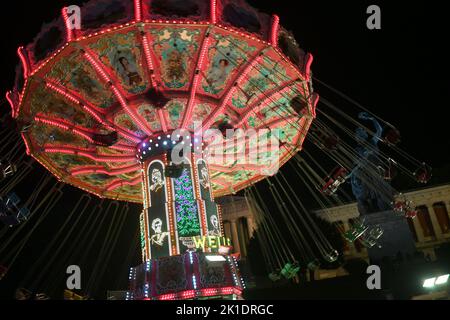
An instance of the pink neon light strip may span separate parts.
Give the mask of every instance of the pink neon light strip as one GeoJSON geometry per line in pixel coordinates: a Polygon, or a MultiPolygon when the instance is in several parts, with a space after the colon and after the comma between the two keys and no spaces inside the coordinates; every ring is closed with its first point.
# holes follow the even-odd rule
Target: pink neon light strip
{"type": "Polygon", "coordinates": [[[71,94],[67,92],[65,88],[50,82],[46,83],[47,88],[49,88],[73,103],[79,105],[88,113],[98,122],[102,124],[109,129],[119,131],[117,132],[127,139],[136,143],[140,143],[141,139],[122,129],[117,127],[116,126],[105,121],[103,114],[102,116],[96,111],[91,107],[87,105],[82,103],[78,98],[71,94]]]}
{"type": "MultiPolygon", "coordinates": [[[[144,52],[149,72],[149,79],[150,77],[152,87],[156,89],[157,85],[154,74],[154,65],[150,48],[150,43],[148,39],[148,35],[145,33],[142,37],[142,41],[144,49],[144,52]]],[[[157,114],[160,121],[161,126],[164,133],[167,133],[169,129],[168,121],[165,114],[163,110],[157,110],[157,114]]]]}
{"type": "Polygon", "coordinates": [[[141,22],[142,20],[142,5],[141,0],[134,0],[134,2],[135,18],[136,22],[141,22]]]}
{"type": "Polygon", "coordinates": [[[93,66],[95,70],[100,76],[104,82],[108,83],[112,82],[110,78],[103,69],[100,65],[94,58],[92,55],[85,51],[84,56],[92,66],[93,66]]]}
{"type": "Polygon", "coordinates": [[[26,153],[29,157],[31,154],[31,150],[27,139],[24,133],[21,133],[22,141],[23,139],[26,149],[26,153]]]}
{"type": "Polygon", "coordinates": [[[314,93],[311,99],[312,99],[312,103],[311,101],[312,107],[312,114],[313,118],[316,118],[317,116],[317,107],[320,100],[320,95],[316,93],[314,93]]]}
{"type": "Polygon", "coordinates": [[[97,166],[80,168],[72,170],[71,174],[74,176],[82,175],[95,174],[103,174],[107,175],[112,176],[130,173],[137,171],[141,168],[140,167],[137,163],[136,165],[123,167],[121,168],[117,168],[109,171],[102,167],[97,166]]]}
{"type": "Polygon", "coordinates": [[[72,28],[66,7],[65,6],[62,10],[62,14],[65,24],[66,30],[67,42],[69,42],[73,40],[73,32],[72,28]]]}
{"type": "Polygon", "coordinates": [[[101,66],[92,55],[85,51],[84,56],[94,68],[104,82],[109,83],[114,94],[118,100],[122,107],[126,112],[135,122],[139,127],[142,130],[148,135],[152,135],[153,133],[147,126],[147,124],[138,117],[129,107],[125,99],[122,94],[117,87],[113,84],[111,79],[106,73],[101,66]]]}
{"type": "Polygon", "coordinates": [[[279,16],[275,15],[273,15],[272,20],[271,30],[270,39],[271,44],[275,47],[278,47],[278,36],[280,20],[279,16]]]}
{"type": "Polygon", "coordinates": [[[311,78],[311,68],[314,58],[312,54],[308,53],[306,59],[305,70],[304,70],[306,79],[308,82],[311,78]]]}
{"type": "MultiPolygon", "coordinates": [[[[64,130],[69,131],[85,139],[94,145],[96,142],[92,137],[92,135],[97,133],[96,130],[91,129],[78,126],[66,120],[62,119],[54,118],[50,118],[39,114],[35,117],[35,121],[41,123],[52,126],[57,127],[64,130]]],[[[122,151],[130,152],[134,152],[135,150],[134,146],[117,145],[110,148],[122,151]]]]}
{"type": "Polygon", "coordinates": [[[134,152],[136,151],[136,147],[134,146],[125,145],[121,144],[116,144],[118,145],[111,146],[110,148],[115,150],[129,152],[134,152]]]}
{"type": "Polygon", "coordinates": [[[150,49],[150,45],[147,34],[144,34],[142,38],[144,50],[145,58],[146,58],[147,66],[150,71],[150,75],[152,87],[156,87],[156,83],[154,77],[154,65],[150,49]]]}
{"type": "Polygon", "coordinates": [[[209,35],[206,35],[197,64],[196,73],[193,82],[190,94],[190,97],[184,117],[181,128],[184,129],[188,127],[188,123],[191,121],[195,103],[197,90],[200,81],[201,75],[201,70],[203,70],[206,54],[210,43],[210,39],[209,35]]]}
{"type": "Polygon", "coordinates": [[[210,0],[210,20],[212,24],[216,24],[217,22],[217,0],[210,0]]]}
{"type": "Polygon", "coordinates": [[[12,116],[14,118],[16,118],[16,107],[13,101],[11,96],[12,94],[11,90],[10,92],[9,90],[6,94],[6,98],[9,104],[10,104],[12,116]]]}
{"type": "Polygon", "coordinates": [[[95,143],[95,142],[89,134],[84,130],[80,128],[77,128],[75,125],[71,124],[65,123],[62,121],[55,120],[46,118],[40,116],[36,116],[34,120],[39,123],[41,123],[55,127],[59,128],[66,131],[69,131],[83,138],[93,144],[95,143]]]}
{"type": "Polygon", "coordinates": [[[23,47],[19,47],[17,51],[18,54],[23,66],[24,72],[24,78],[27,79],[30,73],[30,68],[27,57],[26,56],[26,51],[23,47]]]}
{"type": "Polygon", "coordinates": [[[136,161],[135,155],[112,156],[110,155],[98,155],[94,153],[89,151],[85,151],[78,149],[74,148],[60,147],[45,147],[43,152],[52,153],[59,153],[69,155],[73,155],[82,156],[98,162],[121,163],[125,162],[136,161]]]}

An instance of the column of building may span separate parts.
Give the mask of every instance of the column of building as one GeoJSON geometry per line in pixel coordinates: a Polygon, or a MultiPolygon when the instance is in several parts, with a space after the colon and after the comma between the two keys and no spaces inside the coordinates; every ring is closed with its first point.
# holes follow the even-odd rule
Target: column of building
{"type": "Polygon", "coordinates": [[[239,235],[238,231],[237,220],[232,220],[231,223],[231,229],[232,241],[235,253],[240,253],[241,251],[241,249],[239,239],[239,235]]]}
{"type": "Polygon", "coordinates": [[[444,239],[444,235],[443,235],[441,227],[434,210],[434,203],[430,202],[427,202],[425,205],[427,208],[432,224],[436,237],[437,241],[438,240],[444,239]]]}

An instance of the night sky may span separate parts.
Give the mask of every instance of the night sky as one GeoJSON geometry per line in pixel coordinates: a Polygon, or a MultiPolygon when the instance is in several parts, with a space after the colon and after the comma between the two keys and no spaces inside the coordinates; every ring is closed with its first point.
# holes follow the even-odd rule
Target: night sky
{"type": "MultiPolygon", "coordinates": [[[[374,113],[397,127],[402,133],[402,148],[415,157],[437,168],[450,164],[450,141],[447,129],[450,121],[446,114],[450,97],[448,48],[448,19],[440,1],[337,1],[250,0],[251,4],[265,12],[278,14],[284,27],[293,32],[301,47],[315,56],[313,70],[314,76],[340,90],[370,109],[374,113]],[[382,10],[382,30],[371,31],[366,28],[366,8],[371,4],[378,4],[382,10]]],[[[49,22],[60,14],[61,7],[72,4],[80,4],[84,1],[45,0],[41,1],[11,2],[9,10],[2,6],[0,23],[2,50],[0,88],[3,93],[12,87],[15,67],[18,62],[16,51],[18,46],[29,43],[39,31],[43,22],[49,22]]],[[[68,200],[62,211],[60,219],[35,236],[36,242],[26,248],[30,258],[21,258],[17,264],[17,268],[0,288],[0,298],[11,298],[11,290],[30,264],[45,248],[46,241],[50,241],[53,229],[64,222],[64,212],[70,211],[70,201],[75,203],[82,193],[70,187],[65,187],[65,195],[68,200]]],[[[120,249],[115,250],[115,259],[108,268],[111,274],[120,273],[122,287],[126,283],[127,271],[117,265],[124,261],[121,257],[128,254],[129,246],[135,239],[134,235],[138,222],[139,207],[132,207],[131,213],[119,244],[120,249]]],[[[356,110],[317,84],[315,89],[326,98],[335,102],[353,116],[356,110]]],[[[106,277],[102,288],[113,288],[116,280],[106,277]]],[[[23,196],[30,189],[23,187],[23,196]]],[[[131,261],[137,261],[135,256],[131,261]]]]}

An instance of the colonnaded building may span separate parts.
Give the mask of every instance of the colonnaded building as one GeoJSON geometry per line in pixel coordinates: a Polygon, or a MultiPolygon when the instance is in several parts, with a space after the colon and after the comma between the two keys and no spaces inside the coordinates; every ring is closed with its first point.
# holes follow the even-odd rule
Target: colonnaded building
{"type": "MultiPolygon", "coordinates": [[[[419,211],[416,219],[408,219],[408,224],[418,251],[423,252],[426,257],[432,261],[436,259],[436,249],[445,243],[450,242],[450,184],[448,184],[404,193],[405,198],[413,202],[419,211]]],[[[234,196],[221,199],[220,203],[223,211],[223,215],[225,234],[232,242],[236,252],[240,252],[243,259],[247,257],[247,248],[254,231],[257,227],[256,220],[243,197],[234,196]]],[[[359,215],[356,203],[353,203],[316,212],[318,216],[329,222],[339,224],[346,232],[350,229],[353,222],[359,215]]],[[[346,261],[358,258],[369,260],[368,250],[358,243],[352,245],[346,241],[344,253],[346,261]]],[[[341,268],[334,270],[317,270],[314,275],[314,280],[322,280],[346,275],[346,271],[341,268]]]]}

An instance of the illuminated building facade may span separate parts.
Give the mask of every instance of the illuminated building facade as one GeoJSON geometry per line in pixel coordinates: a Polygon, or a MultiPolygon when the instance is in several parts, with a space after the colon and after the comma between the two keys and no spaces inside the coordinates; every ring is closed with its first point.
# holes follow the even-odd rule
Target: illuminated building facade
{"type": "MultiPolygon", "coordinates": [[[[404,195],[408,200],[412,201],[418,210],[418,214],[416,218],[407,220],[412,235],[415,241],[416,249],[424,254],[428,259],[432,261],[436,260],[436,249],[443,244],[450,242],[450,185],[443,185],[435,187],[418,190],[405,193],[404,195]]],[[[345,231],[350,229],[353,220],[359,218],[359,215],[356,203],[350,204],[332,208],[317,212],[317,215],[330,222],[341,225],[345,231]]],[[[369,259],[368,250],[357,243],[353,245],[347,242],[344,253],[346,260],[361,258],[367,260],[369,259]]],[[[316,280],[331,278],[346,275],[346,272],[342,269],[334,270],[318,270],[315,275],[316,280]]]]}

